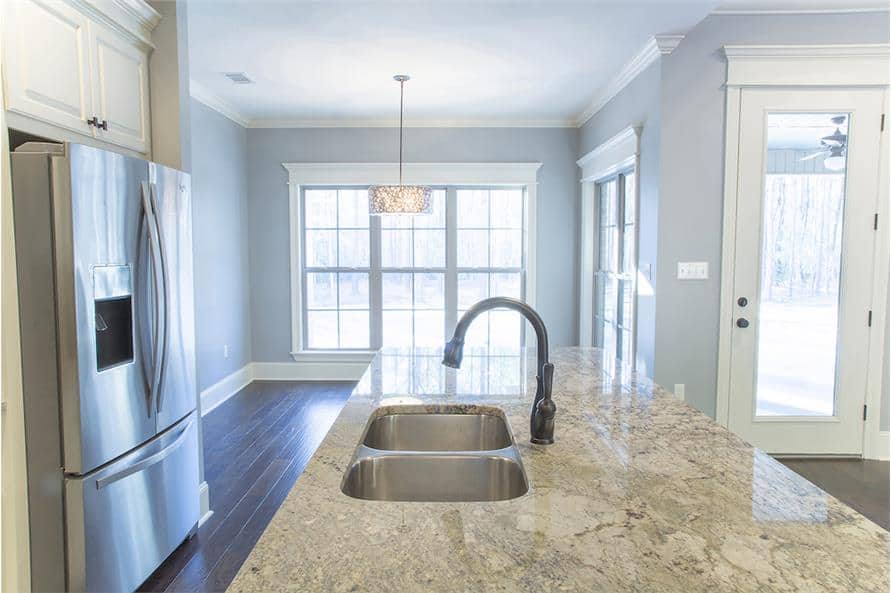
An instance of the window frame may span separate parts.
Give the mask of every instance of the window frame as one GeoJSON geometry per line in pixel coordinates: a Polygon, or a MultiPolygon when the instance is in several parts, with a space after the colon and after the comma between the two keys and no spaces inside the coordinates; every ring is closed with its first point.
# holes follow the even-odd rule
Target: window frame
{"type": "Polygon", "coordinates": [[[634,171],[635,177],[633,202],[634,206],[634,238],[632,314],[632,360],[624,362],[633,368],[637,368],[638,300],[638,283],[640,252],[640,145],[641,127],[629,126],[593,149],[578,160],[577,164],[581,171],[581,211],[579,313],[579,341],[581,347],[593,347],[595,317],[594,313],[595,277],[599,263],[598,242],[599,220],[599,200],[597,184],[620,173],[634,171]]]}
{"type": "MultiPolygon", "coordinates": [[[[627,194],[627,177],[634,175],[633,185],[636,195],[637,172],[633,166],[610,175],[595,182],[595,262],[591,338],[592,344],[596,346],[598,327],[612,326],[616,337],[614,357],[620,359],[625,363],[633,366],[636,358],[636,304],[637,238],[638,234],[636,204],[636,196],[627,194]],[[616,284],[616,293],[612,320],[607,319],[599,310],[597,305],[598,295],[597,278],[611,278],[616,284]],[[603,269],[601,262],[601,235],[605,228],[611,228],[616,227],[615,262],[615,269],[603,269]],[[607,184],[615,184],[615,223],[605,227],[600,217],[604,197],[603,192],[607,184]],[[625,272],[628,262],[625,251],[625,233],[628,226],[632,226],[634,251],[629,272],[625,272]],[[625,317],[625,300],[622,295],[625,283],[630,283],[631,289],[631,325],[627,328],[623,321],[625,317]],[[622,355],[625,350],[624,341],[626,333],[630,334],[631,345],[630,352],[631,359],[626,361],[622,355]],[[626,217],[626,211],[629,201],[635,209],[630,223],[626,217]]],[[[607,352],[607,347],[605,343],[599,346],[607,352]]]]}
{"type": "MultiPolygon", "coordinates": [[[[305,306],[306,298],[304,277],[303,196],[305,189],[363,188],[370,185],[392,183],[398,163],[282,163],[289,175],[291,342],[290,357],[297,361],[336,365],[345,362],[368,362],[376,352],[374,335],[381,336],[380,319],[374,312],[381,310],[381,303],[375,301],[380,292],[381,273],[380,260],[380,219],[372,216],[369,228],[370,238],[369,301],[371,336],[369,349],[339,349],[323,350],[306,348],[305,306]],[[377,263],[377,275],[373,270],[377,263]]],[[[489,189],[504,187],[522,188],[524,192],[523,262],[525,266],[520,279],[525,301],[534,307],[535,300],[535,257],[536,233],[535,216],[537,200],[537,173],[542,163],[432,163],[404,165],[404,182],[447,189],[446,201],[454,200],[458,189],[481,187],[489,189]]],[[[447,235],[457,233],[456,220],[448,219],[457,209],[447,207],[446,233],[446,265],[456,261],[455,238],[447,235]]],[[[447,270],[444,281],[446,286],[446,327],[452,327],[458,320],[453,318],[449,304],[450,281],[457,287],[457,270],[453,279],[447,270]]],[[[412,268],[413,272],[424,271],[419,268],[412,268]]],[[[494,271],[489,268],[480,268],[488,272],[494,271]]],[[[452,302],[457,305],[457,294],[452,302]]]]}

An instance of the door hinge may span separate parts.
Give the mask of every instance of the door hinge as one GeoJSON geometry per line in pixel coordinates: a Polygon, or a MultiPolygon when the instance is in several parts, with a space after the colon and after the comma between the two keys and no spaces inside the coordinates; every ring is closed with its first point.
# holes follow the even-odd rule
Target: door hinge
{"type": "Polygon", "coordinates": [[[874,222],[873,226],[874,230],[877,230],[878,228],[878,221],[879,215],[880,214],[876,213],[874,215],[874,222]]]}
{"type": "Polygon", "coordinates": [[[884,131],[885,123],[885,116],[884,112],[881,116],[880,131],[884,131]]]}
{"type": "Polygon", "coordinates": [[[873,314],[872,310],[869,310],[868,313],[868,327],[871,327],[872,325],[872,320],[873,314]]]}
{"type": "Polygon", "coordinates": [[[863,406],[863,420],[866,421],[867,417],[867,406],[865,403],[863,406]]]}

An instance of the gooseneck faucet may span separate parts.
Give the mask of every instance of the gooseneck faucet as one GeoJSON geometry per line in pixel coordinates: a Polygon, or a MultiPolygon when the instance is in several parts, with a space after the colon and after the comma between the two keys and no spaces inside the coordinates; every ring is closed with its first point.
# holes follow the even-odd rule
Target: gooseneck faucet
{"type": "Polygon", "coordinates": [[[552,399],[552,387],[554,366],[548,361],[548,338],[545,324],[537,312],[527,304],[519,300],[506,297],[493,297],[481,301],[472,306],[462,317],[457,324],[453,338],[445,345],[442,365],[453,368],[460,368],[463,355],[464,338],[471,323],[480,314],[491,309],[502,308],[514,310],[523,315],[531,324],[536,332],[537,344],[537,387],[531,410],[530,421],[531,442],[537,444],[552,444],[554,440],[554,421],[556,406],[552,399]]]}

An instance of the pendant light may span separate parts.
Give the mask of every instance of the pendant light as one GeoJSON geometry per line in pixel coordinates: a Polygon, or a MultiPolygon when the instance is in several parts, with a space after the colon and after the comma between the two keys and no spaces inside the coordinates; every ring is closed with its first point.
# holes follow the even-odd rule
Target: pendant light
{"type": "Polygon", "coordinates": [[[411,78],[407,75],[397,75],[392,78],[400,83],[400,113],[399,136],[399,185],[383,185],[371,186],[368,191],[369,205],[369,211],[371,215],[393,214],[408,215],[428,214],[432,212],[431,187],[412,185],[403,185],[403,109],[404,83],[411,78]]]}

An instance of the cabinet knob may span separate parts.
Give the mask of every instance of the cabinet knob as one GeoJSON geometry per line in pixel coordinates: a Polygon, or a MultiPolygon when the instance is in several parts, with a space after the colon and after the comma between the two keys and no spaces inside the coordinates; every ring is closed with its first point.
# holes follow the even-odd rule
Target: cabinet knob
{"type": "Polygon", "coordinates": [[[108,124],[107,120],[102,120],[102,122],[95,125],[99,128],[106,131],[108,130],[108,124]]]}
{"type": "Polygon", "coordinates": [[[748,303],[748,299],[745,297],[739,297],[737,302],[740,307],[746,307],[748,303]]]}
{"type": "Polygon", "coordinates": [[[99,122],[97,117],[95,116],[94,116],[90,119],[86,120],[86,123],[91,126],[99,127],[99,122]]]}
{"type": "Polygon", "coordinates": [[[749,325],[749,321],[744,318],[740,318],[736,321],[736,325],[740,328],[747,328],[749,325]]]}

